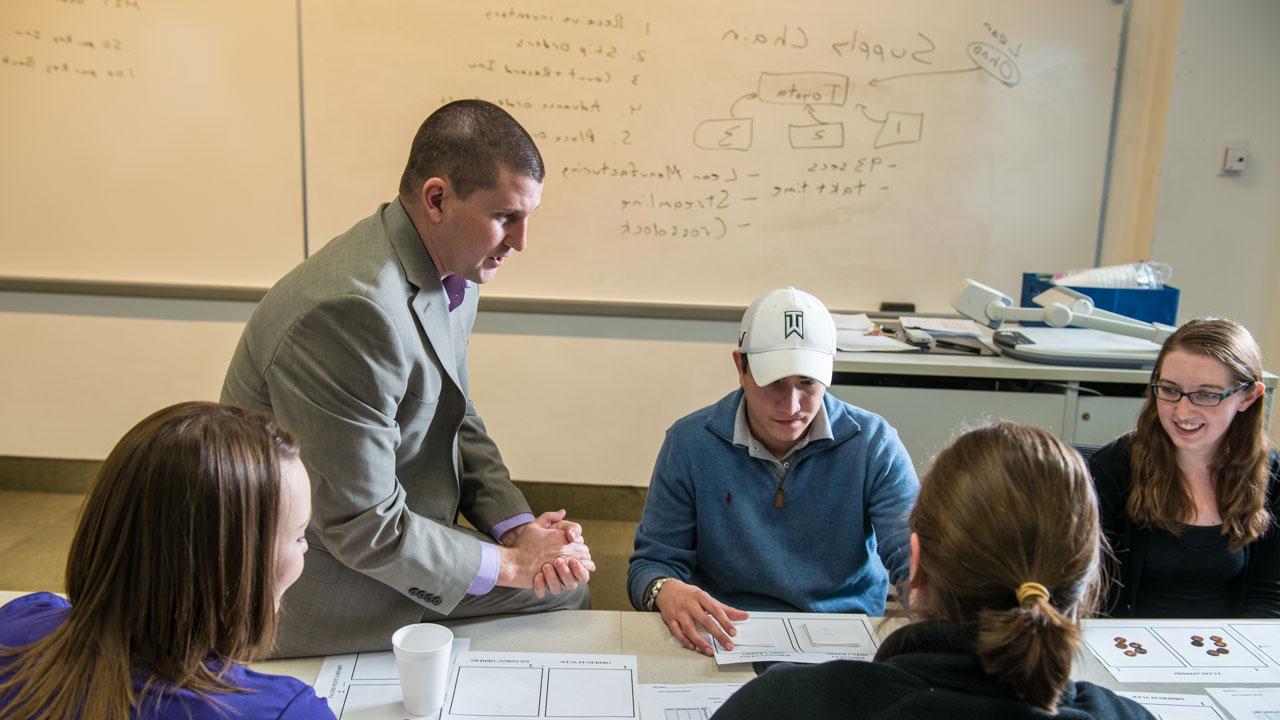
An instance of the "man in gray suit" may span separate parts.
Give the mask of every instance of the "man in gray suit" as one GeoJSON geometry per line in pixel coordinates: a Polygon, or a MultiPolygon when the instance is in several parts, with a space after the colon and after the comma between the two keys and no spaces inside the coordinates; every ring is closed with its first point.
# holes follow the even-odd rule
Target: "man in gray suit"
{"type": "Polygon", "coordinates": [[[283,277],[259,303],[235,351],[222,391],[222,401],[272,412],[299,437],[313,492],[313,518],[303,541],[310,544],[303,576],[282,599],[277,657],[387,649],[397,626],[442,618],[586,607],[588,574],[595,569],[579,525],[565,520],[563,510],[534,518],[468,397],[467,340],[476,318],[477,284],[489,281],[510,253],[524,249],[528,218],[540,203],[544,166],[532,138],[509,114],[488,102],[469,100],[447,104],[428,117],[415,136],[397,200],[384,205],[283,277]],[[487,536],[456,526],[459,513],[487,536]]]}

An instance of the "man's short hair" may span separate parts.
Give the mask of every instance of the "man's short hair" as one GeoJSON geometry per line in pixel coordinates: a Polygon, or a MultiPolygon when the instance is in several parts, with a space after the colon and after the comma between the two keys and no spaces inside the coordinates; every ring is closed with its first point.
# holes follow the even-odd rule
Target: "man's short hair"
{"type": "Polygon", "coordinates": [[[423,183],[431,177],[441,177],[449,181],[455,194],[463,199],[476,190],[495,187],[502,167],[542,183],[545,173],[542,157],[531,136],[509,113],[487,101],[472,99],[451,102],[436,110],[422,123],[413,140],[407,164],[400,183],[399,194],[410,201],[421,191],[423,183]]]}

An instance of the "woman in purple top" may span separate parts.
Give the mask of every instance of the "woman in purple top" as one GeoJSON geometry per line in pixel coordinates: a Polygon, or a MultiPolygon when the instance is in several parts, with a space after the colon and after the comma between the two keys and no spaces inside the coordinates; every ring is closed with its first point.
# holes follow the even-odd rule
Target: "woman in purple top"
{"type": "Polygon", "coordinates": [[[0,720],[23,718],[123,720],[127,718],[334,718],[332,713],[310,686],[292,678],[260,674],[239,664],[263,655],[273,643],[279,597],[299,577],[307,547],[303,532],[310,518],[310,487],[294,438],[266,414],[211,403],[189,402],[157,411],[130,430],[106,458],[85,502],[68,559],[66,582],[68,601],[47,592],[24,596],[0,608],[0,720]]]}

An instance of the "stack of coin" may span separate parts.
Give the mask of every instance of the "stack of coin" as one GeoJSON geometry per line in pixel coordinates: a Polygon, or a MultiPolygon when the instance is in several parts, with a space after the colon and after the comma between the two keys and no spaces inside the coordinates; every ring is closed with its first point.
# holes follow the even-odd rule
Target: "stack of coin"
{"type": "Polygon", "coordinates": [[[1141,643],[1136,642],[1129,642],[1124,636],[1116,636],[1114,639],[1116,648],[1123,651],[1125,656],[1132,657],[1147,654],[1147,650],[1143,647],[1141,643]]]}
{"type": "MultiPolygon", "coordinates": [[[[1216,657],[1220,655],[1229,654],[1228,644],[1222,636],[1216,635],[1212,635],[1208,639],[1215,647],[1206,651],[1208,655],[1216,657]]],[[[1190,638],[1192,647],[1205,647],[1205,637],[1198,635],[1192,635],[1190,638]]]]}

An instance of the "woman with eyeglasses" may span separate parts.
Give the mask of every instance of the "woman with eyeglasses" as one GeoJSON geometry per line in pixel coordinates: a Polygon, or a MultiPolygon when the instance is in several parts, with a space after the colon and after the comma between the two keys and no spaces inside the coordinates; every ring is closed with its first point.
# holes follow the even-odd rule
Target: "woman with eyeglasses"
{"type": "Polygon", "coordinates": [[[1225,319],[1198,319],[1186,323],[1165,341],[1135,429],[1098,451],[1089,462],[1099,498],[1103,527],[1118,563],[1111,573],[1107,611],[1114,617],[1280,617],[1280,457],[1269,447],[1265,432],[1261,353],[1255,340],[1242,325],[1225,319]]]}

